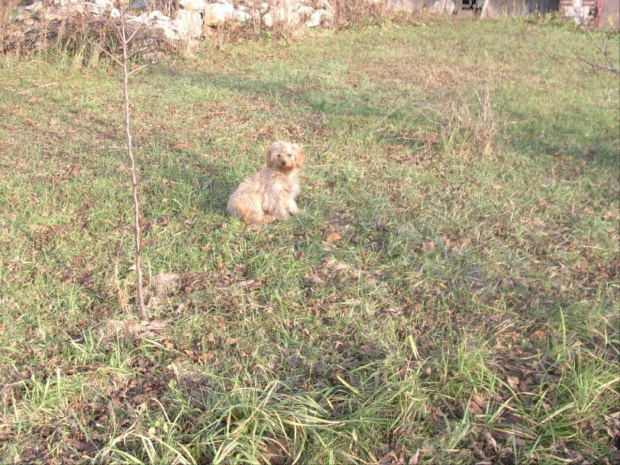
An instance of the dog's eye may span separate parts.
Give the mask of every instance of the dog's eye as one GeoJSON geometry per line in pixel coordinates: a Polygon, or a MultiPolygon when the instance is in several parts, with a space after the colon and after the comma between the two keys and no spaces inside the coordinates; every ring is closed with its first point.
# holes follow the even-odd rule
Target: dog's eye
{"type": "Polygon", "coordinates": [[[281,156],[281,154],[278,154],[277,157],[280,158],[281,156]]]}

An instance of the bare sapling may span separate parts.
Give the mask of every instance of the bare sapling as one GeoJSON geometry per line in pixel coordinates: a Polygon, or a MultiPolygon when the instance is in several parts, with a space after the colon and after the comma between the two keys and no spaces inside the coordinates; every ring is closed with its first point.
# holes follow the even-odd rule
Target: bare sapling
{"type": "Polygon", "coordinates": [[[132,70],[130,68],[128,53],[129,46],[139,29],[139,27],[134,30],[132,34],[128,37],[126,33],[125,16],[125,5],[123,1],[118,1],[118,7],[120,14],[120,25],[114,24],[117,30],[120,40],[120,44],[122,52],[122,60],[118,59],[114,55],[92,42],[91,43],[100,49],[120,66],[123,72],[123,82],[125,102],[125,133],[127,152],[130,163],[129,169],[131,177],[134,212],[135,263],[135,267],[137,279],[137,299],[140,315],[140,319],[145,322],[149,320],[144,301],[143,286],[143,275],[141,263],[142,256],[141,249],[141,240],[142,236],[141,219],[140,185],[139,174],[133,149],[131,129],[131,103],[129,91],[129,77],[148,65],[144,65],[132,70]]]}
{"type": "Polygon", "coordinates": [[[133,148],[131,130],[131,114],[129,88],[129,78],[133,71],[129,71],[128,66],[128,57],[127,50],[129,42],[133,36],[128,40],[126,36],[125,21],[124,11],[121,8],[121,22],[120,31],[122,44],[123,60],[122,66],[125,100],[126,134],[127,152],[130,159],[130,170],[132,182],[132,194],[134,205],[135,258],[135,264],[137,279],[137,295],[141,321],[147,321],[148,317],[144,303],[143,288],[143,275],[141,265],[141,237],[142,233],[141,224],[140,191],[139,176],[133,152],[133,148]]]}

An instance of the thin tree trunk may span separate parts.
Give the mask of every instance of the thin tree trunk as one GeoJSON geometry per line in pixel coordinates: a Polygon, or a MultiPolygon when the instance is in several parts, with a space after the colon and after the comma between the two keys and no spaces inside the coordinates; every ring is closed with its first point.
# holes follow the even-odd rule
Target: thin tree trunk
{"type": "Polygon", "coordinates": [[[142,232],[141,225],[140,202],[140,189],[138,173],[133,152],[132,139],[130,128],[130,113],[129,78],[131,73],[128,69],[128,58],[127,49],[128,43],[126,35],[125,26],[124,7],[121,13],[121,32],[123,56],[124,87],[125,99],[126,133],[127,150],[131,163],[130,167],[132,182],[134,209],[135,237],[135,265],[137,277],[137,295],[141,321],[147,321],[148,317],[144,303],[143,290],[143,277],[141,265],[141,236],[142,232]]]}

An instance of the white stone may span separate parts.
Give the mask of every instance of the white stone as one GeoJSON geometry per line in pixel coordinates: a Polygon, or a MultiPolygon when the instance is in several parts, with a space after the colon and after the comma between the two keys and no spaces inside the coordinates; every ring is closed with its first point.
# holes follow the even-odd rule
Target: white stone
{"type": "Polygon", "coordinates": [[[106,12],[106,7],[89,2],[85,2],[84,4],[84,8],[87,13],[94,15],[102,15],[106,12]]]}
{"type": "Polygon", "coordinates": [[[60,9],[63,13],[64,14],[73,14],[77,13],[82,14],[84,13],[84,5],[80,3],[72,2],[65,1],[65,2],[60,3],[60,9]]]}
{"type": "Polygon", "coordinates": [[[180,6],[184,9],[203,12],[205,9],[206,5],[206,1],[204,0],[180,0],[180,6]]]}
{"type": "Polygon", "coordinates": [[[176,16],[173,22],[174,27],[182,38],[193,39],[200,37],[202,34],[202,27],[203,23],[201,14],[197,11],[179,9],[176,13],[176,16]]]}
{"type": "Polygon", "coordinates": [[[309,6],[301,5],[303,6],[298,7],[297,12],[298,15],[302,17],[311,17],[314,12],[314,8],[313,8],[309,6]]]}
{"type": "Polygon", "coordinates": [[[34,12],[39,11],[43,8],[43,5],[41,1],[38,1],[24,8],[26,10],[34,12]]]}
{"type": "Polygon", "coordinates": [[[332,20],[333,16],[330,12],[324,9],[319,9],[314,12],[309,20],[304,24],[308,27],[316,27],[326,23],[331,20],[332,20]]]}
{"type": "Polygon", "coordinates": [[[244,22],[248,21],[252,19],[252,15],[244,11],[240,10],[235,10],[233,16],[234,19],[240,22],[244,22]]]}
{"type": "Polygon", "coordinates": [[[158,10],[150,12],[146,12],[136,17],[131,17],[127,20],[131,21],[135,21],[150,25],[156,27],[166,27],[170,23],[171,19],[167,16],[162,13],[158,10]]]}
{"type": "Polygon", "coordinates": [[[107,9],[112,9],[114,6],[112,1],[110,0],[92,0],[93,3],[99,6],[103,7],[107,9]]]}
{"type": "Polygon", "coordinates": [[[219,3],[211,3],[206,5],[204,19],[204,24],[208,26],[215,26],[223,23],[232,19],[233,19],[235,13],[235,9],[232,4],[226,3],[225,4],[219,3]]]}
{"type": "Polygon", "coordinates": [[[158,22],[162,21],[164,22],[168,22],[172,19],[166,15],[164,15],[161,11],[157,10],[147,13],[145,13],[141,16],[143,16],[148,20],[152,22],[158,22]]]}
{"type": "Polygon", "coordinates": [[[113,8],[110,13],[110,17],[113,18],[119,18],[121,16],[120,12],[117,8],[113,8]]]}
{"type": "Polygon", "coordinates": [[[265,13],[262,18],[263,25],[268,28],[272,28],[274,23],[272,14],[268,12],[269,13],[265,13]]]}
{"type": "Polygon", "coordinates": [[[159,26],[158,25],[158,29],[162,30],[167,39],[173,42],[179,39],[179,36],[172,26],[168,25],[163,25],[159,26]]]}

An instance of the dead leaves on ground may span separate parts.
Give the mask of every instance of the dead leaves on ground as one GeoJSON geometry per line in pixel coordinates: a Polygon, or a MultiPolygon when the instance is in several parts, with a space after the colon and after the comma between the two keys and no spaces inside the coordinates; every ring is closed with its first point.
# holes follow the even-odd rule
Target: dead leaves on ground
{"type": "Polygon", "coordinates": [[[339,233],[335,232],[332,232],[328,234],[325,241],[331,244],[342,239],[342,237],[339,233]]]}
{"type": "Polygon", "coordinates": [[[364,270],[344,261],[339,260],[330,255],[321,265],[317,270],[305,276],[307,285],[330,286],[337,286],[349,282],[357,282],[362,281],[367,285],[375,288],[380,285],[383,278],[381,272],[364,270]]]}

